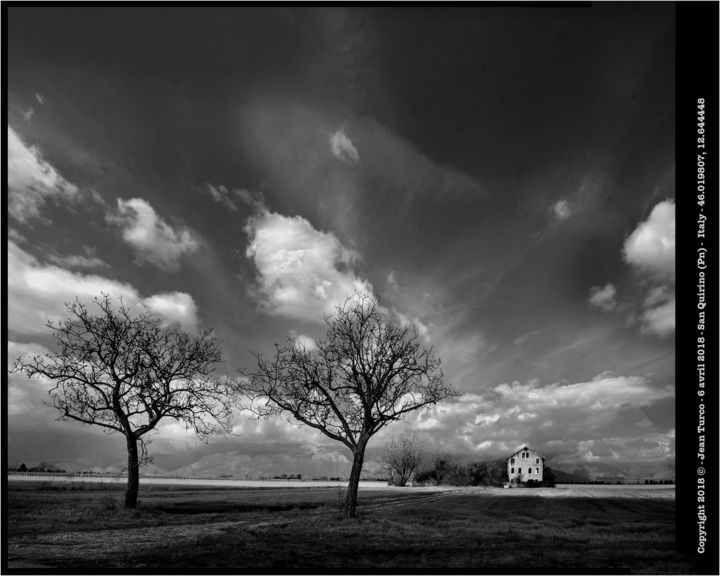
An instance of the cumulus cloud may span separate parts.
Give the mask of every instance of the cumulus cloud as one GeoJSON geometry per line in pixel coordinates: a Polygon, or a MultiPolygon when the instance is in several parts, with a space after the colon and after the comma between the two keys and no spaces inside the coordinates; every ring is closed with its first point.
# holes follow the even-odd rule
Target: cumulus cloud
{"type": "Polygon", "coordinates": [[[552,210],[554,215],[559,221],[563,221],[569,219],[572,214],[568,202],[565,200],[560,200],[553,205],[552,210]]]}
{"type": "Polygon", "coordinates": [[[7,174],[8,196],[8,213],[14,218],[22,222],[26,222],[31,219],[40,217],[40,210],[49,199],[55,200],[76,201],[80,199],[80,193],[77,186],[69,182],[59,174],[53,166],[43,159],[42,153],[38,147],[26,145],[12,128],[8,126],[7,174]]]}
{"type": "Polygon", "coordinates": [[[616,288],[611,284],[609,283],[604,286],[593,286],[591,289],[588,301],[590,305],[604,311],[611,311],[615,309],[617,305],[615,297],[616,295],[616,288]]]}
{"type": "Polygon", "coordinates": [[[44,355],[50,352],[47,348],[39,344],[31,342],[22,343],[9,340],[7,344],[8,356],[7,358],[8,362],[8,368],[10,368],[15,359],[21,357],[31,357],[37,355],[44,355]]]}
{"type": "Polygon", "coordinates": [[[672,200],[665,200],[654,207],[647,220],[641,223],[625,241],[623,251],[625,260],[654,285],[649,291],[643,304],[641,319],[643,332],[661,337],[669,336],[675,331],[675,323],[675,205],[672,200]]]}
{"type": "Polygon", "coordinates": [[[625,240],[623,251],[625,260],[639,271],[657,279],[664,280],[669,279],[674,280],[675,274],[675,204],[671,199],[656,204],[647,220],[639,224],[629,237],[625,240]]]}
{"type": "Polygon", "coordinates": [[[644,308],[642,316],[642,327],[645,332],[664,337],[674,333],[675,327],[675,291],[663,286],[652,288],[648,294],[644,303],[644,308]]]}
{"type": "Polygon", "coordinates": [[[246,230],[249,237],[249,245],[245,254],[254,261],[258,274],[258,295],[261,305],[268,313],[308,321],[319,322],[354,294],[372,294],[373,290],[368,282],[357,277],[351,268],[358,255],[343,246],[334,234],[317,230],[305,219],[299,216],[291,217],[266,211],[248,219],[246,230]]]}
{"type": "Polygon", "coordinates": [[[517,382],[501,384],[494,389],[505,406],[513,405],[506,411],[506,415],[533,412],[538,413],[550,408],[562,407],[563,410],[580,408],[600,412],[607,411],[611,414],[624,405],[645,406],[659,399],[673,395],[669,389],[652,389],[644,377],[613,376],[605,373],[588,382],[569,384],[555,383],[541,388],[536,380],[523,384],[517,382]]]}
{"type": "Polygon", "coordinates": [[[190,294],[174,291],[176,292],[166,292],[143,298],[140,302],[142,306],[151,312],[165,319],[179,321],[182,319],[187,327],[196,329],[197,319],[197,310],[193,298],[190,294]]]}
{"type": "Polygon", "coordinates": [[[674,395],[673,388],[652,386],[646,378],[638,376],[620,376],[604,373],[589,381],[574,383],[555,383],[544,386],[538,381],[504,383],[481,393],[467,393],[454,400],[445,401],[411,417],[415,428],[427,432],[432,431],[432,435],[422,435],[429,448],[472,452],[481,457],[496,457],[509,454],[518,444],[531,440],[538,449],[557,441],[578,442],[602,436],[624,410],[637,410],[674,395]]]}
{"type": "Polygon", "coordinates": [[[317,347],[315,340],[311,337],[304,334],[301,334],[293,338],[295,346],[298,350],[310,351],[315,350],[317,347]]]}
{"type": "Polygon", "coordinates": [[[547,444],[548,452],[559,453],[553,460],[553,464],[558,463],[575,466],[582,462],[590,465],[581,468],[593,470],[593,477],[600,478],[604,476],[616,477],[618,472],[628,473],[641,476],[656,475],[663,477],[663,471],[674,458],[675,431],[671,430],[666,433],[648,433],[641,435],[625,437],[607,437],[585,440],[577,442],[569,441],[554,441],[547,444]],[[603,467],[602,464],[611,464],[613,467],[603,467]],[[651,463],[650,468],[642,463],[651,463]],[[600,463],[600,466],[594,466],[595,463],[600,463]]]}
{"type": "Polygon", "coordinates": [[[334,157],[342,161],[353,164],[358,162],[360,158],[358,153],[352,142],[342,128],[332,133],[329,139],[332,153],[334,157]]]}
{"type": "Polygon", "coordinates": [[[161,218],[147,201],[139,198],[133,198],[129,200],[118,199],[118,214],[107,215],[107,220],[121,228],[123,240],[134,249],[137,260],[150,263],[161,269],[172,272],[179,269],[179,259],[185,254],[194,252],[200,245],[200,241],[193,231],[187,228],[176,230],[168,224],[161,218]]]}
{"type": "Polygon", "coordinates": [[[50,352],[46,347],[33,343],[19,343],[9,340],[7,344],[7,403],[6,407],[11,439],[13,435],[17,439],[14,428],[20,427],[44,431],[49,437],[56,438],[55,434],[57,427],[54,423],[57,419],[58,414],[56,410],[45,404],[48,400],[48,393],[54,384],[49,378],[38,375],[32,378],[27,377],[24,373],[11,371],[15,362],[21,358],[25,359],[37,355],[43,355],[50,352]],[[53,428],[52,432],[47,429],[53,428]]]}
{"type": "Polygon", "coordinates": [[[22,335],[48,334],[47,322],[60,320],[66,316],[65,303],[78,299],[89,306],[94,298],[105,292],[114,299],[121,298],[130,307],[137,307],[154,312],[169,323],[178,323],[187,330],[197,330],[197,309],[190,295],[178,292],[160,293],[143,299],[134,287],[128,284],[100,276],[73,272],[55,265],[44,264],[20,248],[14,242],[8,241],[8,328],[11,333],[22,335]]]}
{"type": "MultiPolygon", "coordinates": [[[[10,372],[7,379],[7,414],[12,419],[21,415],[33,418],[43,416],[50,422],[56,416],[49,407],[42,405],[47,400],[48,390],[53,386],[49,379],[42,377],[29,378],[18,372],[10,372]]],[[[35,343],[21,343],[10,340],[7,343],[7,369],[10,370],[17,359],[47,354],[49,350],[43,346],[35,343]]]]}

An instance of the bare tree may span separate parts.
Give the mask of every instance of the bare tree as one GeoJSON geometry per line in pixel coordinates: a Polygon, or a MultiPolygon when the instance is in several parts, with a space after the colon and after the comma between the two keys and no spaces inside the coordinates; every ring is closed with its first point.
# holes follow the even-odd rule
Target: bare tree
{"type": "Polygon", "coordinates": [[[115,310],[108,295],[94,299],[100,312],[94,314],[78,301],[66,305],[70,317],[56,323],[48,322],[58,345],[58,353],[16,360],[12,371],[21,371],[30,377],[43,376],[55,382],[49,393],[54,407],[61,412],[60,419],[69,419],[101,427],[110,433],[120,433],[126,437],[128,461],[128,483],[125,498],[125,507],[136,508],[139,486],[139,466],[146,458],[146,436],[164,417],[182,421],[202,438],[219,429],[228,430],[232,407],[228,384],[214,376],[213,364],[221,360],[220,342],[208,332],[195,336],[173,327],[163,327],[160,320],[145,312],[132,314],[123,302],[115,310]]]}
{"type": "Polygon", "coordinates": [[[388,467],[391,478],[391,484],[399,486],[405,486],[421,462],[421,447],[414,434],[410,433],[406,433],[398,438],[392,437],[385,454],[385,461],[388,467]]]}
{"type": "Polygon", "coordinates": [[[239,385],[251,399],[250,409],[260,416],[283,412],[291,414],[294,419],[320,431],[327,436],[344,444],[352,453],[353,461],[345,502],[345,517],[355,517],[358,486],[366,447],[371,437],[384,426],[403,417],[407,413],[438,401],[454,393],[453,389],[444,383],[439,359],[433,356],[432,350],[421,344],[416,330],[393,321],[380,308],[376,298],[356,295],[326,318],[327,334],[311,349],[291,340],[284,345],[276,345],[275,357],[270,361],[257,354],[257,370],[239,385]]]}
{"type": "Polygon", "coordinates": [[[435,480],[435,485],[442,485],[450,472],[453,468],[454,464],[451,457],[438,451],[435,456],[433,464],[434,468],[435,480]]]}

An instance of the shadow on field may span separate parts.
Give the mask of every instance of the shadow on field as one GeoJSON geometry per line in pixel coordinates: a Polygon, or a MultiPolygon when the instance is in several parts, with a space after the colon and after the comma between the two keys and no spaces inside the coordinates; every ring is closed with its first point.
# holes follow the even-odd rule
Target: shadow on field
{"type": "Polygon", "coordinates": [[[203,573],[268,571],[283,572],[463,572],[517,573],[690,574],[698,569],[675,551],[675,501],[669,498],[641,497],[574,497],[472,492],[463,490],[427,495],[412,491],[361,491],[357,520],[339,519],[337,489],[207,490],[200,488],[193,491],[145,490],[139,510],[107,509],[105,500],[122,496],[120,491],[98,492],[11,491],[7,502],[12,560],[19,563],[31,559],[64,571],[104,571],[114,569],[203,573]]]}

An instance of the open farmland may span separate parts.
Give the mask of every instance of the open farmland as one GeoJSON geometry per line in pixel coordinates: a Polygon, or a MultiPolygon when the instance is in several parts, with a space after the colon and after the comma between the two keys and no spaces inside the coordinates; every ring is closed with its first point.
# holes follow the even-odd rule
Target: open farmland
{"type": "Polygon", "coordinates": [[[233,571],[272,570],[279,571],[468,570],[492,572],[615,573],[694,573],[693,566],[674,551],[674,493],[671,488],[622,486],[571,486],[540,490],[476,488],[424,488],[360,490],[359,518],[351,521],[339,519],[340,490],[330,487],[249,489],[172,486],[147,486],[142,489],[139,510],[122,509],[122,486],[10,482],[6,504],[9,524],[9,567],[86,571],[123,570],[233,571]]]}

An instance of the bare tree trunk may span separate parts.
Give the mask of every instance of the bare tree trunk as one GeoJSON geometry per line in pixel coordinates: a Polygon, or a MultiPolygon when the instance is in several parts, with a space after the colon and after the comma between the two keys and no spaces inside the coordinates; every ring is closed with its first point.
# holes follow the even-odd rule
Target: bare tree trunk
{"type": "Polygon", "coordinates": [[[353,455],[353,463],[349,482],[346,494],[345,505],[345,518],[354,518],[356,513],[358,486],[361,474],[367,440],[361,440],[358,444],[353,455]]]}
{"type": "Polygon", "coordinates": [[[137,438],[130,433],[127,437],[128,465],[128,482],[125,497],[125,508],[136,508],[139,490],[139,468],[138,447],[137,438]]]}

